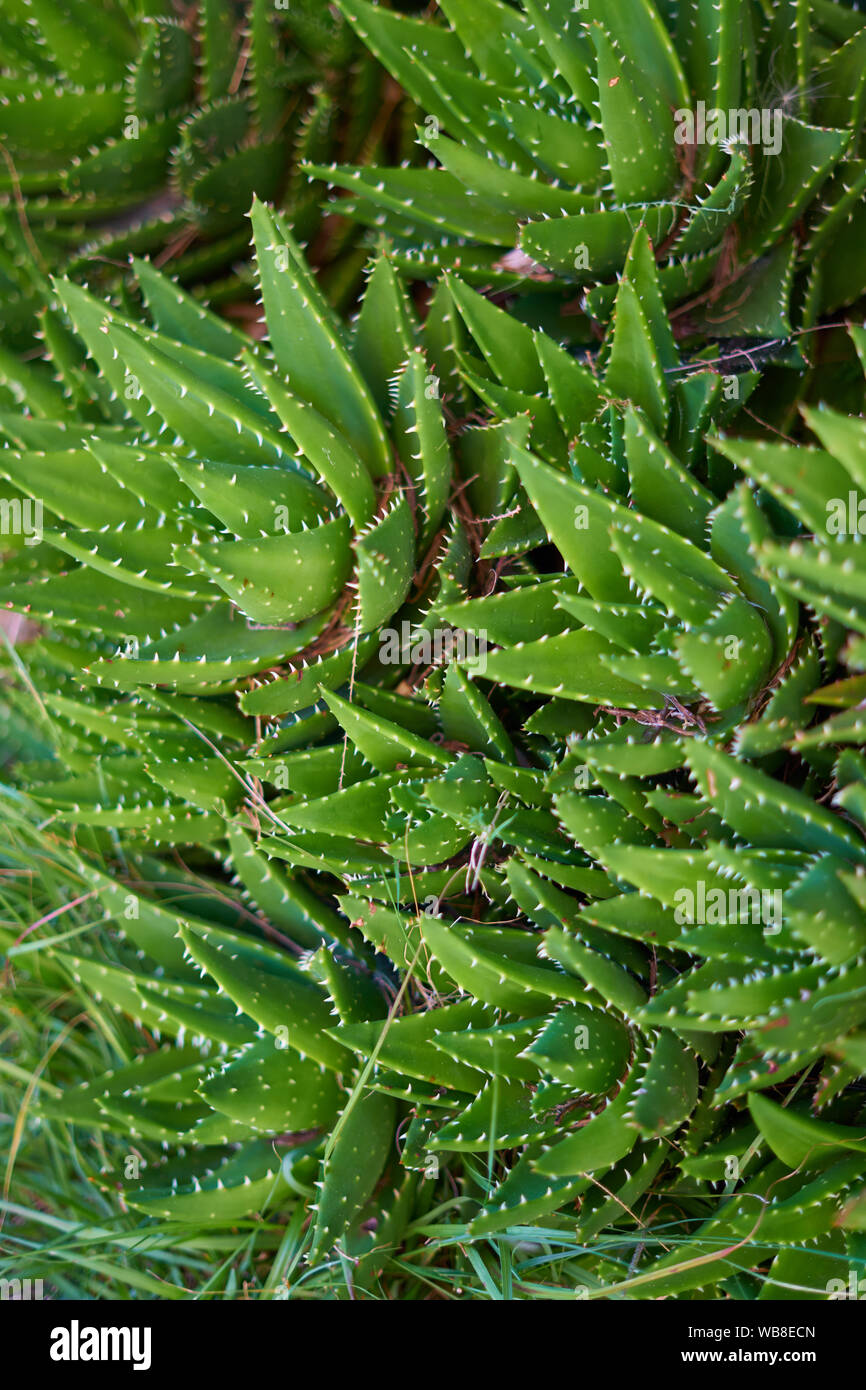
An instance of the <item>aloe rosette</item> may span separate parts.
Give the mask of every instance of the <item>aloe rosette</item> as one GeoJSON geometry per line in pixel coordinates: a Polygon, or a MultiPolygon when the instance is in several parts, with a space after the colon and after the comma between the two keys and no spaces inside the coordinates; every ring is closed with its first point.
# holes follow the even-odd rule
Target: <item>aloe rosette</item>
{"type": "MultiPolygon", "coordinates": [[[[384,76],[336,12],[311,2],[277,6],[270,0],[206,0],[192,7],[165,0],[71,0],[60,8],[46,0],[8,0],[0,29],[3,55],[0,89],[0,282],[5,348],[30,348],[35,330],[62,339],[62,327],[51,320],[50,275],[62,269],[102,294],[114,289],[129,254],[162,254],[181,281],[195,287],[207,282],[211,299],[238,294],[237,266],[248,250],[246,218],[253,192],[269,200],[281,199],[298,237],[313,238],[319,230],[321,191],[300,174],[299,161],[339,152],[359,161],[382,149],[384,76]],[[379,117],[379,137],[371,129],[372,113],[379,117]]],[[[345,238],[328,249],[328,257],[346,249],[345,238]]]]}
{"type": "Polygon", "coordinates": [[[370,50],[412,95],[421,113],[417,139],[430,158],[428,169],[309,164],[310,172],[336,186],[335,209],[385,235],[404,273],[425,279],[449,268],[476,285],[521,292],[512,310],[532,323],[552,322],[569,294],[556,334],[587,344],[606,321],[634,228],[643,222],[655,246],[661,290],[679,337],[700,343],[708,338],[780,341],[860,297],[865,287],[862,142],[864,29],[861,14],[841,4],[691,0],[677,6],[648,0],[526,1],[517,6],[494,0],[442,0],[436,22],[399,15],[364,0],[340,0],[340,8],[370,50]]]}
{"type": "Polygon", "coordinates": [[[459,1237],[479,1252],[532,1226],[573,1251],[568,1276],[589,1294],[769,1296],[783,1283],[816,1291],[862,1253],[864,941],[863,570],[859,537],[838,533],[841,500],[863,487],[861,398],[863,330],[852,328],[821,404],[804,404],[800,443],[744,432],[756,372],[727,378],[677,347],[648,233],[639,227],[630,244],[605,341],[586,363],[452,276],[438,287],[422,327],[387,255],[374,262],[358,317],[348,328],[334,318],[281,217],[256,204],[252,216],[267,337],[252,345],[142,262],[136,267],[154,327],[133,324],[67,280],[54,288],[89,357],[61,382],[80,407],[39,391],[21,417],[2,416],[10,500],[42,500],[42,531],[5,558],[1,599],[39,629],[8,670],[13,729],[41,709],[45,752],[14,773],[43,832],[66,838],[70,887],[100,904],[105,929],[56,943],[39,965],[117,1019],[117,1065],[104,1077],[38,1097],[40,1120],[100,1130],[111,1154],[133,1141],[147,1162],[139,1177],[102,1176],[139,1217],[226,1227],[289,1210],[312,1270],[342,1255],[363,1291],[452,1176],[465,1203],[459,1237]],[[480,639],[444,663],[384,658],[383,638],[407,626],[419,635],[454,629],[480,639]]]}

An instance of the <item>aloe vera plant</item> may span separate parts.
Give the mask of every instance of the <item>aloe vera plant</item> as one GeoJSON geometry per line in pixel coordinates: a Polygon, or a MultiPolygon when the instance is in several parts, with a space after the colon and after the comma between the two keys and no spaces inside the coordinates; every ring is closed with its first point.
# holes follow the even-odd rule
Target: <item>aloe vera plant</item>
{"type": "Polygon", "coordinates": [[[742,412],[759,373],[722,374],[675,340],[648,230],[631,237],[604,342],[585,363],[451,274],[438,286],[423,325],[387,254],[374,260],[359,314],[348,327],[332,314],[283,218],[257,203],[252,218],[266,336],[252,344],[141,261],[136,265],[151,324],[135,324],[66,278],[52,287],[88,358],[56,364],[60,387],[21,368],[27,412],[2,414],[5,514],[23,522],[4,563],[1,601],[37,629],[7,663],[8,723],[19,752],[13,803],[62,850],[70,897],[104,920],[31,952],[31,968],[112,1023],[114,1062],[105,1072],[43,1090],[29,1104],[42,1125],[80,1126],[101,1136],[104,1193],[146,1222],[266,1232],[286,1213],[296,1268],[314,1281],[336,1264],[366,1293],[453,1179],[463,1204],[455,1236],[479,1260],[528,1229],[540,1232],[584,1295],[772,1297],[791,1284],[819,1298],[842,1262],[862,1262],[866,952],[862,911],[866,857],[862,710],[866,593],[859,524],[863,467],[863,330],[833,333],[836,362],[787,443],[742,412]]]}
{"type": "Polygon", "coordinates": [[[398,15],[363,0],[340,0],[340,8],[370,49],[412,95],[421,112],[417,141],[429,154],[429,168],[367,169],[350,165],[307,167],[342,191],[335,208],[386,235],[403,271],[422,278],[453,268],[472,283],[523,292],[513,311],[532,322],[551,322],[568,290],[567,314],[556,326],[575,343],[591,343],[608,316],[634,228],[641,221],[651,236],[659,266],[659,284],[678,336],[702,347],[709,338],[784,341],[822,315],[855,301],[866,287],[862,147],[864,30],[861,15],[841,4],[690,0],[677,6],[648,0],[522,0],[518,7],[491,0],[442,0],[439,23],[398,15]]]}
{"type": "MultiPolygon", "coordinates": [[[[381,108],[385,78],[334,10],[310,2],[274,5],[273,0],[206,0],[194,7],[167,0],[73,0],[61,8],[42,0],[8,0],[0,32],[4,55],[0,91],[0,289],[3,300],[4,348],[30,346],[38,317],[45,336],[62,337],[62,326],[54,322],[49,277],[60,269],[105,294],[130,254],[161,254],[184,284],[208,282],[211,299],[238,294],[235,266],[247,252],[246,217],[254,191],[268,200],[281,199],[297,235],[305,240],[317,235],[321,192],[300,175],[299,160],[342,154],[362,162],[381,147],[389,110],[381,108]]],[[[336,242],[325,258],[343,248],[336,242]]]]}

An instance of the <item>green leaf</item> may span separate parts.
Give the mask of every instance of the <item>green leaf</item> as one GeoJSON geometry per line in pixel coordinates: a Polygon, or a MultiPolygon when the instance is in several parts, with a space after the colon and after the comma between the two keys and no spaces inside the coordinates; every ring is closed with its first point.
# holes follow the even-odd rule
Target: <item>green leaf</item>
{"type": "Polygon", "coordinates": [[[331,691],[325,695],[326,703],[363,756],[380,772],[389,772],[402,765],[431,765],[444,768],[452,760],[451,755],[444,753],[429,741],[413,734],[393,721],[359,708],[331,691]]]}
{"type": "Polygon", "coordinates": [[[629,1060],[630,1042],[627,1029],[608,1012],[582,1004],[563,1005],[551,1018],[523,1054],[551,1076],[578,1092],[602,1096],[613,1086],[626,1069],[629,1060]]]}
{"type": "Polygon", "coordinates": [[[568,1177],[609,1168],[630,1153],[637,1140],[637,1131],[626,1123],[627,1110],[639,1082],[640,1072],[647,1050],[642,1046],[637,1053],[635,1059],[616,1096],[609,1100],[601,1111],[590,1116],[585,1124],[550,1147],[534,1162],[535,1171],[547,1177],[568,1177]]]}
{"type": "Polygon", "coordinates": [[[258,270],[271,344],[277,364],[294,395],[312,406],[351,441],[374,477],[390,471],[390,456],[382,422],[370,391],[344,345],[343,337],[322,294],[303,263],[301,253],[289,231],[256,199],[251,213],[256,249],[258,270]]]}
{"type": "Polygon", "coordinates": [[[334,1034],[362,1058],[369,1058],[376,1047],[379,1064],[402,1074],[458,1091],[476,1091],[478,1084],[478,1069],[450,1057],[434,1045],[437,1035],[474,1027],[487,1028],[492,1021],[491,1012],[474,1000],[401,1016],[386,1023],[380,1020],[341,1026],[334,1034]]]}
{"type": "Polygon", "coordinates": [[[781,785],[759,769],[745,764],[705,742],[692,740],[687,750],[687,762],[704,798],[714,806],[731,829],[755,846],[835,853],[846,859],[860,861],[866,859],[866,847],[861,839],[846,823],[796,788],[781,785]]]}
{"type": "Polygon", "coordinates": [[[616,504],[558,473],[527,452],[514,446],[513,453],[515,466],[534,508],[571,569],[593,598],[614,603],[629,601],[630,590],[619,563],[606,544],[587,544],[587,537],[603,537],[617,513],[616,504]]]}
{"type": "Polygon", "coordinates": [[[291,395],[274,375],[259,368],[250,354],[244,353],[244,359],[253,379],[265,394],[300,452],[345,509],[354,527],[361,528],[369,522],[375,509],[375,490],[369,473],[350,445],[314,407],[291,395]]]}
{"type": "Polygon", "coordinates": [[[313,982],[294,968],[288,960],[279,972],[254,967],[228,945],[209,938],[209,933],[180,925],[179,933],[190,955],[215,981],[220,989],[263,1028],[281,1038],[292,1048],[327,1067],[342,1071],[350,1061],[347,1051],[332,1039],[326,1031],[331,1021],[329,1003],[313,982]]]}
{"type": "Polygon", "coordinates": [[[451,488],[452,472],[451,454],[442,407],[438,395],[438,384],[421,348],[415,348],[403,368],[396,383],[394,425],[395,442],[400,458],[414,485],[418,502],[423,513],[424,525],[419,538],[421,545],[430,540],[442,521],[451,488]]]}
{"type": "MultiPolygon", "coordinates": [[[[610,209],[528,223],[520,232],[519,246],[528,256],[550,269],[582,283],[606,278],[620,269],[634,235],[634,212],[630,209],[610,209]]],[[[644,227],[653,245],[659,245],[670,234],[677,220],[676,205],[661,202],[640,208],[644,227]]],[[[624,149],[634,149],[634,138],[629,133],[624,149]]]]}
{"type": "MultiPolygon", "coordinates": [[[[538,694],[554,695],[564,699],[638,709],[644,708],[645,695],[641,686],[604,668],[603,661],[615,654],[617,648],[594,632],[585,629],[547,638],[531,643],[519,643],[511,650],[503,648],[483,657],[484,669],[477,668],[487,679],[538,694]]],[[[465,658],[461,664],[471,676],[479,663],[465,658]]]]}
{"type": "Polygon", "coordinates": [[[246,540],[204,542],[175,548],[175,559],[193,572],[206,575],[254,622],[263,624],[298,623],[320,612],[335,600],[348,579],[350,571],[349,528],[346,517],[339,517],[310,531],[246,540]]]}
{"type": "Polygon", "coordinates": [[[391,1097],[372,1091],[352,1096],[338,1123],[334,1141],[322,1165],[311,1258],[317,1261],[345,1236],[347,1230],[371,1194],[392,1149],[398,1107],[391,1097]]]}
{"type": "Polygon", "coordinates": [[[125,1200],[135,1209],[169,1221],[214,1223],[231,1226],[244,1217],[273,1208],[285,1197],[289,1189],[268,1141],[247,1145],[212,1173],[204,1172],[200,1180],[196,1175],[189,1182],[160,1186],[160,1170],[156,1168],[146,1184],[125,1190],[125,1200]]]}
{"type": "Polygon", "coordinates": [[[355,330],[353,344],[353,355],[373,395],[380,414],[385,419],[390,412],[390,384],[402,364],[407,361],[416,333],[414,314],[403,285],[396,274],[392,259],[384,252],[373,261],[355,330]]]}
{"type": "Polygon", "coordinates": [[[749,1095],[749,1109],[764,1138],[776,1154],[791,1168],[824,1167],[839,1157],[839,1149],[863,1152],[866,1147],[866,1126],[861,1136],[856,1127],[827,1123],[772,1101],[760,1094],[749,1095]]]}
{"type": "Polygon", "coordinates": [[[427,1148],[434,1152],[440,1149],[457,1152],[489,1151],[511,1148],[536,1141],[556,1128],[552,1116],[542,1123],[532,1112],[530,1093],[523,1084],[507,1082],[495,1075],[458,1117],[445,1124],[428,1143],[427,1148]]]}
{"type": "MultiPolygon", "coordinates": [[[[588,27],[596,51],[598,100],[609,165],[617,198],[621,203],[644,203],[665,199],[675,187],[678,175],[674,141],[674,131],[669,112],[669,101],[656,84],[648,85],[642,72],[631,59],[625,48],[625,34],[612,35],[605,27],[609,22],[606,10],[604,23],[596,21],[588,27]]],[[[673,61],[673,48],[669,43],[665,45],[669,58],[673,61]]],[[[651,15],[647,4],[642,13],[651,15]]],[[[639,5],[635,14],[642,14],[639,5]]]]}
{"type": "Polygon", "coordinates": [[[627,1117],[648,1137],[662,1136],[676,1130],[693,1110],[698,1094],[698,1069],[694,1054],[672,1033],[665,1030],[659,1034],[654,1044],[645,1070],[639,1080],[627,1117]]]}
{"type": "Polygon", "coordinates": [[[339,1109],[339,1089],[334,1075],[319,1063],[290,1048],[279,1048],[270,1040],[245,1050],[199,1087],[199,1093],[212,1109],[260,1131],[270,1133],[301,1132],[329,1127],[335,1122],[339,1109]]]}

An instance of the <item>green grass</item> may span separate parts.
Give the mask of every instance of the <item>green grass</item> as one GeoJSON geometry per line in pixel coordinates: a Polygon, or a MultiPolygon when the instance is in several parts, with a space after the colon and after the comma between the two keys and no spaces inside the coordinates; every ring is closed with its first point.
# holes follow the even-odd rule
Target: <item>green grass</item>
{"type": "MultiPolygon", "coordinates": [[[[0,1277],[42,1279],[51,1296],[68,1299],[354,1298],[351,1262],[339,1259],[312,1266],[305,1259],[310,1233],[303,1204],[288,1215],[241,1223],[230,1235],[179,1224],[145,1221],[122,1207],[112,1178],[130,1157],[155,1158],[154,1146],[122,1141],[116,1136],[37,1117],[34,1104],[65,1086],[85,1083],[154,1044],[154,1039],[59,977],[51,962],[51,949],[75,937],[99,938],[101,928],[79,886],[62,843],[39,825],[18,797],[5,790],[0,798],[0,937],[5,949],[5,968],[0,991],[0,1147],[6,1156],[0,1200],[0,1277]]],[[[583,1249],[569,1230],[517,1226],[492,1241],[471,1241],[467,1234],[467,1218],[491,1184],[487,1163],[468,1161],[458,1178],[444,1170],[437,1196],[426,1213],[410,1225],[399,1249],[390,1255],[371,1295],[385,1300],[573,1297],[580,1282],[576,1262],[583,1249]]],[[[639,1228],[634,1237],[613,1236],[618,1248],[640,1242],[639,1228]]]]}
{"type": "MultiPolygon", "coordinates": [[[[32,809],[6,788],[0,795],[0,933],[6,959],[0,994],[0,1147],[6,1156],[0,1195],[0,1278],[43,1279],[49,1297],[64,1299],[261,1299],[504,1300],[624,1298],[640,1294],[632,1269],[645,1253],[665,1254],[688,1242],[690,1229],[708,1214],[706,1194],[691,1204],[673,1193],[666,1218],[645,1226],[639,1203],[618,1225],[583,1242],[565,1213],[543,1225],[515,1225],[491,1238],[469,1237],[468,1221],[503,1175],[502,1164],[483,1155],[463,1155],[454,1171],[444,1164],[437,1181],[425,1184],[425,1210],[410,1222],[398,1248],[388,1252],[377,1279],[356,1289],[352,1261],[340,1256],[314,1265],[309,1261],[310,1223],[303,1203],[265,1218],[241,1222],[231,1232],[145,1219],[123,1208],[119,1177],[128,1160],[154,1161],[159,1146],[38,1117],[38,1103],[63,1087],[84,1083],[155,1045],[155,1038],[60,976],[50,959],[52,948],[84,937],[109,956],[110,948],[61,840],[39,824],[32,809]],[[608,1260],[615,1279],[602,1285],[587,1275],[581,1259],[589,1253],[608,1260]]],[[[740,1290],[734,1296],[753,1298],[761,1287],[744,1259],[740,1290]]]]}

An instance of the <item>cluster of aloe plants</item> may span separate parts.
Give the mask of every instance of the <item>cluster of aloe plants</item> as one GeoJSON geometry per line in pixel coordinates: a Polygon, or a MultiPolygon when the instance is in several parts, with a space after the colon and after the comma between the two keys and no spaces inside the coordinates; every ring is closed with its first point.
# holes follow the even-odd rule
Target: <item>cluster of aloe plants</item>
{"type": "Polygon", "coordinates": [[[448,0],[444,25],[347,0],[341,9],[422,109],[441,169],[348,174],[354,213],[383,231],[357,312],[346,322],[328,304],[287,218],[256,200],[251,216],[263,334],[248,338],[139,258],[130,297],[110,303],[64,275],[50,289],[65,334],[43,363],[15,369],[24,409],[0,413],[4,518],[29,518],[4,555],[0,604],[27,619],[26,640],[7,648],[3,694],[10,766],[3,865],[12,879],[40,843],[58,905],[39,899],[28,931],[18,895],[0,937],[35,998],[61,991],[106,1040],[104,1057],[51,1071],[23,1097],[36,1146],[53,1134],[96,1135],[95,1185],[165,1260],[243,1235],[269,1262],[257,1285],[266,1295],[326,1288],[401,1297],[411,1271],[430,1289],[490,1291],[494,1268],[519,1296],[816,1298],[863,1261],[866,1021],[866,550],[866,329],[857,325],[862,30],[856,12],[832,3],[686,5],[606,4],[602,15],[572,5],[448,0]],[[669,159],[674,107],[758,105],[773,81],[785,87],[780,153],[699,146],[669,159]],[[575,250],[588,247],[592,285],[578,309],[575,250]]]}
{"type": "MultiPolygon", "coordinates": [[[[382,153],[390,116],[385,73],[366,55],[336,10],[307,0],[278,5],[272,0],[205,0],[192,6],[177,0],[72,0],[61,7],[43,0],[9,0],[0,29],[0,287],[5,347],[28,346],[38,326],[46,336],[63,336],[51,310],[50,275],[61,269],[104,293],[124,268],[129,253],[159,255],[183,284],[207,283],[210,300],[238,296],[236,266],[248,253],[246,217],[253,194],[283,204],[299,237],[314,238],[320,226],[321,187],[310,185],[300,170],[301,161],[337,155],[362,161],[382,153]]],[[[351,260],[336,267],[338,293],[351,286],[351,260]]],[[[335,260],[342,243],[322,246],[323,260],[335,260]]]]}
{"type": "Polygon", "coordinates": [[[594,323],[606,320],[634,227],[641,220],[657,248],[660,287],[678,336],[703,345],[707,338],[777,338],[852,300],[866,288],[863,194],[866,187],[862,141],[865,39],[860,14],[830,0],[812,4],[693,0],[680,4],[522,0],[520,6],[443,0],[444,25],[432,25],[360,0],[340,0],[341,10],[373,53],[396,74],[426,115],[418,140],[430,154],[430,168],[370,170],[352,165],[310,169],[348,192],[337,208],[389,233],[398,263],[413,277],[456,267],[472,283],[531,292],[516,312],[538,321],[557,313],[549,292],[572,289],[566,328],[575,342],[592,341],[594,323]]]}

